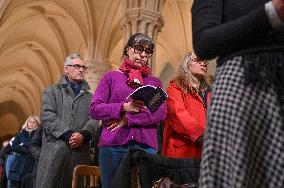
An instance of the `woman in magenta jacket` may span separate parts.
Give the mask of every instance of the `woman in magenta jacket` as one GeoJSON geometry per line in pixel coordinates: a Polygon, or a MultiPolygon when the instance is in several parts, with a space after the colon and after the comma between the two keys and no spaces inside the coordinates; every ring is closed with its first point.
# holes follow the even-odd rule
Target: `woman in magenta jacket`
{"type": "Polygon", "coordinates": [[[102,78],[96,89],[89,109],[91,117],[98,120],[103,120],[103,128],[99,143],[99,164],[101,172],[102,182],[103,188],[110,188],[110,182],[116,171],[123,157],[130,148],[139,148],[144,150],[149,153],[157,153],[157,123],[165,119],[166,113],[166,105],[164,104],[153,114],[147,109],[145,109],[141,103],[136,101],[126,101],[127,96],[131,94],[137,87],[144,85],[149,85],[163,87],[159,79],[150,75],[150,69],[148,66],[148,59],[152,56],[154,48],[154,42],[145,34],[138,33],[131,36],[124,50],[120,70],[107,72],[102,78]]]}

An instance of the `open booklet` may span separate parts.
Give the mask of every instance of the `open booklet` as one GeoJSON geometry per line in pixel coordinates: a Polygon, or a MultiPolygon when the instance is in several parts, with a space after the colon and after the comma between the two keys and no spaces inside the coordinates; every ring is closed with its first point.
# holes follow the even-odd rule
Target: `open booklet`
{"type": "Polygon", "coordinates": [[[165,101],[168,97],[167,93],[161,88],[150,85],[146,85],[138,88],[133,92],[125,99],[129,100],[130,99],[135,100],[139,100],[143,101],[145,105],[149,110],[152,113],[156,112],[159,108],[165,101]]]}

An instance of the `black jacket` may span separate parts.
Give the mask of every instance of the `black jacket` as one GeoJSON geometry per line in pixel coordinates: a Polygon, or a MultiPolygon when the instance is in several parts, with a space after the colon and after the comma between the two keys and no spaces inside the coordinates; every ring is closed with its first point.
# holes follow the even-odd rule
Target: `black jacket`
{"type": "Polygon", "coordinates": [[[278,28],[272,28],[267,18],[264,4],[270,0],[212,0],[208,1],[202,0],[194,0],[192,8],[192,26],[193,44],[194,50],[198,57],[204,59],[212,59],[218,56],[222,59],[230,56],[234,56],[253,51],[258,51],[262,49],[270,50],[274,48],[284,47],[284,25],[278,28]]]}
{"type": "Polygon", "coordinates": [[[128,153],[123,159],[119,167],[116,172],[115,176],[112,181],[112,188],[121,188],[130,187],[131,175],[132,170],[136,167],[138,168],[139,174],[140,183],[142,188],[147,188],[152,187],[154,183],[162,177],[169,177],[174,183],[178,184],[193,183],[197,183],[199,174],[200,160],[185,159],[179,158],[171,158],[147,153],[142,150],[131,149],[128,153]]]}
{"type": "Polygon", "coordinates": [[[11,166],[8,177],[9,180],[18,181],[18,182],[28,173],[32,172],[33,167],[34,165],[34,161],[28,149],[31,141],[31,137],[32,137],[35,131],[32,131],[30,134],[28,131],[24,130],[23,131],[19,133],[16,135],[12,145],[12,150],[18,154],[15,159],[11,165],[11,166]]]}
{"type": "Polygon", "coordinates": [[[30,154],[31,154],[35,161],[32,173],[32,178],[33,180],[32,187],[35,187],[36,182],[36,178],[38,163],[40,155],[42,143],[42,139],[43,127],[41,124],[36,130],[33,135],[31,139],[31,141],[29,147],[30,154]]]}
{"type": "Polygon", "coordinates": [[[31,139],[30,145],[29,146],[29,150],[34,159],[38,161],[40,156],[41,147],[42,143],[42,139],[43,127],[40,125],[36,130],[33,135],[31,139]]]}

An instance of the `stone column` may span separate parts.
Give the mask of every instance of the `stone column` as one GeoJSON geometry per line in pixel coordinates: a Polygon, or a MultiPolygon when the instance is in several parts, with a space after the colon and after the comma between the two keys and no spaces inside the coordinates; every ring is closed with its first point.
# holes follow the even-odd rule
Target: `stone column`
{"type": "MultiPolygon", "coordinates": [[[[157,40],[158,32],[160,32],[162,27],[163,27],[164,23],[163,19],[160,13],[161,5],[165,2],[162,0],[127,0],[127,7],[125,11],[125,14],[124,19],[121,23],[124,34],[124,44],[126,44],[128,40],[131,35],[139,32],[148,34],[154,41],[156,45],[157,40]]],[[[156,71],[155,70],[155,53],[154,53],[149,62],[152,74],[155,75],[156,71]]]]}
{"type": "Polygon", "coordinates": [[[89,84],[91,88],[90,92],[94,92],[94,91],[98,84],[100,80],[104,73],[110,70],[110,65],[107,63],[92,59],[85,59],[86,65],[88,66],[88,70],[86,73],[85,79],[89,84]]]}

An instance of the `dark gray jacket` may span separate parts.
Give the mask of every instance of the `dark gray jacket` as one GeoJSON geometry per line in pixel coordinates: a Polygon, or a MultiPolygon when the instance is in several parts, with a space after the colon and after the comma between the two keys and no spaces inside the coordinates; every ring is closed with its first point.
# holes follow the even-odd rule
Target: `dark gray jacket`
{"type": "Polygon", "coordinates": [[[74,149],[69,148],[68,143],[65,141],[59,138],[62,134],[69,130],[76,131],[78,132],[86,129],[93,137],[95,125],[97,127],[98,122],[88,117],[88,110],[92,95],[89,91],[90,88],[87,82],[83,80],[80,93],[76,96],[71,88],[68,84],[64,76],[63,75],[58,84],[48,87],[44,92],[42,100],[41,113],[40,117],[43,128],[42,145],[37,173],[36,188],[67,188],[71,187],[72,175],[74,167],[78,164],[90,164],[89,142],[85,142],[81,147],[74,149]]]}

